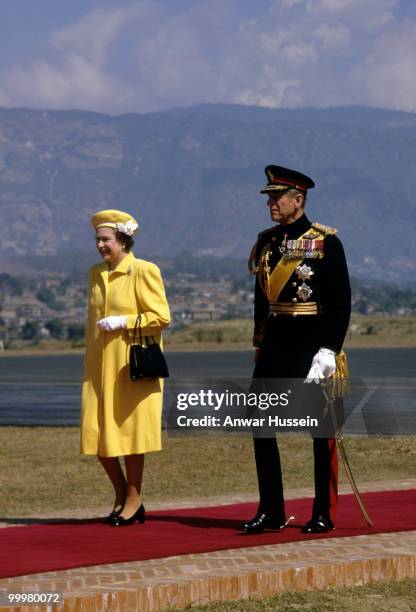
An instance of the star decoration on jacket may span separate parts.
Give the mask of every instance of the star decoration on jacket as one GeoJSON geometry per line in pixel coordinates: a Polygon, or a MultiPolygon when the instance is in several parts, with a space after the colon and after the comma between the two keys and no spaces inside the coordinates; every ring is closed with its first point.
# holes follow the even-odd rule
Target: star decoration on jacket
{"type": "Polygon", "coordinates": [[[303,281],[304,281],[311,278],[311,277],[314,273],[312,269],[308,265],[304,264],[303,265],[299,265],[296,269],[296,273],[299,279],[303,281]]]}
{"type": "Polygon", "coordinates": [[[297,293],[298,297],[303,301],[304,301],[305,303],[312,293],[312,289],[307,285],[305,283],[301,283],[303,284],[298,287],[297,293]]]}

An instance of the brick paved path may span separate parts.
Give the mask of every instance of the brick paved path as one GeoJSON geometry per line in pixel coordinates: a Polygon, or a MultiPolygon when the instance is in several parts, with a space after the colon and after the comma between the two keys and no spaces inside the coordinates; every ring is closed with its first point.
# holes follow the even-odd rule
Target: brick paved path
{"type": "MultiPolygon", "coordinates": [[[[173,606],[184,607],[191,604],[247,598],[251,596],[263,597],[289,589],[306,589],[365,584],[370,581],[416,577],[416,531],[315,540],[236,549],[171,557],[163,559],[102,565],[0,580],[0,593],[27,590],[37,590],[41,592],[62,591],[64,595],[63,611],[93,611],[103,610],[151,612],[173,606]]],[[[146,505],[150,509],[204,506],[255,500],[255,495],[233,496],[146,505]]],[[[416,478],[391,483],[379,482],[359,486],[364,491],[374,491],[416,488],[416,478]]],[[[288,491],[287,498],[311,496],[310,489],[288,491]]],[[[77,513],[79,518],[106,514],[104,509],[77,513]]],[[[47,606],[16,608],[22,610],[46,612],[47,606]]],[[[65,514],[54,514],[53,518],[65,518],[65,514]]],[[[346,486],[340,492],[349,492],[346,486]]],[[[23,519],[19,524],[28,524],[23,519]]],[[[0,612],[10,608],[0,608],[0,612]]]]}

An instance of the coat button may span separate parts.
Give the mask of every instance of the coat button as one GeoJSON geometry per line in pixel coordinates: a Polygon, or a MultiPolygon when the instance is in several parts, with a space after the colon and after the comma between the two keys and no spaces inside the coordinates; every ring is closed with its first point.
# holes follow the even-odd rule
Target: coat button
{"type": "Polygon", "coordinates": [[[296,282],[292,282],[292,287],[296,287],[297,285],[297,283],[296,282]]]}
{"type": "Polygon", "coordinates": [[[298,301],[296,297],[294,298],[292,298],[292,302],[296,303],[298,301]]]}

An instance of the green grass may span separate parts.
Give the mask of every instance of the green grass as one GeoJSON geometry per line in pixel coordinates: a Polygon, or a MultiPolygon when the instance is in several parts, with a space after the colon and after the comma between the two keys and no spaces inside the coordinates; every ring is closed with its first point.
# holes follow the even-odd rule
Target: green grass
{"type": "MultiPolygon", "coordinates": [[[[273,611],[284,612],[411,612],[416,610],[415,592],[416,586],[416,580],[408,579],[396,582],[372,583],[364,586],[344,588],[333,588],[321,591],[288,592],[265,599],[252,599],[236,602],[224,602],[203,606],[192,606],[192,612],[269,612],[273,611]]],[[[176,609],[171,607],[172,612],[176,609]]]]}
{"type": "MultiPolygon", "coordinates": [[[[0,432],[0,517],[32,516],[44,512],[111,505],[113,500],[112,488],[96,458],[79,455],[79,429],[70,427],[1,427],[0,432]]],[[[163,451],[146,455],[143,493],[145,500],[174,500],[232,493],[257,493],[257,483],[251,438],[247,436],[225,434],[220,436],[186,436],[165,438],[163,451]]],[[[416,446],[414,437],[390,438],[348,438],[345,443],[352,468],[358,482],[364,482],[414,477],[416,470],[416,446]]],[[[313,485],[312,441],[309,436],[281,436],[279,443],[282,459],[285,486],[292,488],[313,485]]],[[[343,471],[340,465],[341,482],[346,482],[343,471]]]]}

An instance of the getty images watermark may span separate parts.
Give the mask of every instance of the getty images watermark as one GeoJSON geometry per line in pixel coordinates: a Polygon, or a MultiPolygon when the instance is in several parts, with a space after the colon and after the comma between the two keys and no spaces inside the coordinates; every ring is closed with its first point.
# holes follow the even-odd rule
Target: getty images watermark
{"type": "Polygon", "coordinates": [[[216,428],[246,431],[251,428],[303,428],[310,429],[319,427],[319,419],[307,415],[303,417],[277,415],[275,409],[286,409],[290,407],[292,392],[291,388],[280,393],[274,392],[259,392],[231,391],[227,388],[223,391],[216,391],[212,389],[199,389],[198,391],[177,393],[176,398],[176,409],[181,412],[190,410],[193,414],[180,414],[176,416],[176,425],[181,428],[193,428],[206,429],[216,428]],[[271,414],[264,414],[269,410],[271,414]],[[212,411],[218,414],[211,414],[212,411]],[[195,414],[196,409],[199,414],[195,414]]]}
{"type": "Polygon", "coordinates": [[[349,435],[416,435],[416,379],[351,378],[347,396],[333,401],[329,407],[327,401],[328,394],[321,384],[305,384],[303,379],[260,379],[223,377],[190,379],[172,378],[166,380],[163,418],[166,429],[174,433],[196,434],[201,433],[245,432],[252,433],[256,437],[271,437],[278,433],[305,432],[316,438],[331,438],[341,431],[349,435]]]}

